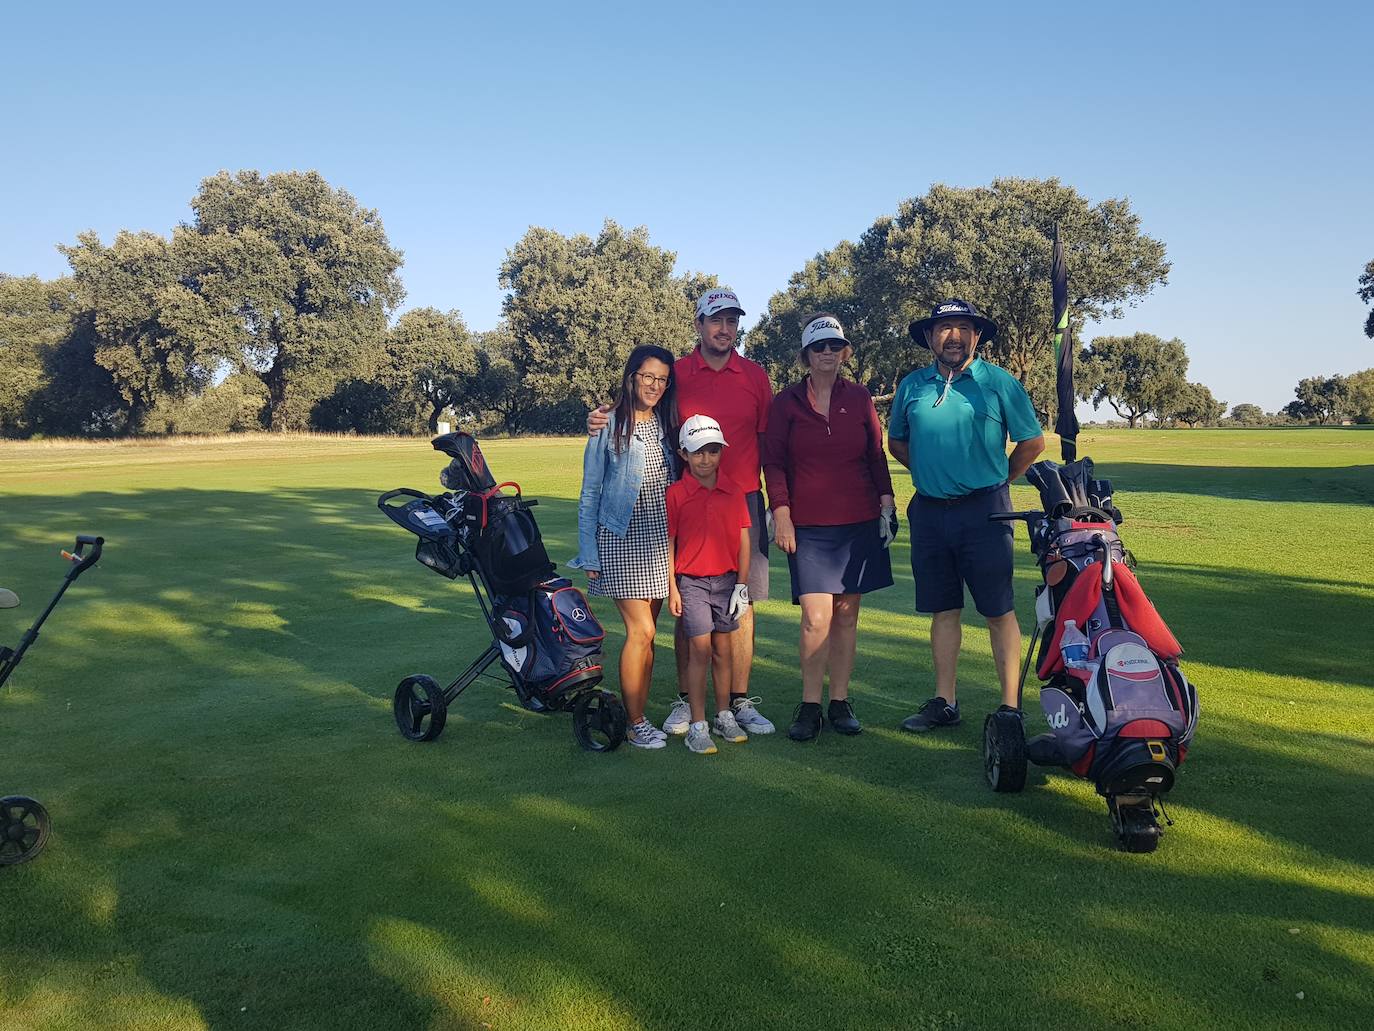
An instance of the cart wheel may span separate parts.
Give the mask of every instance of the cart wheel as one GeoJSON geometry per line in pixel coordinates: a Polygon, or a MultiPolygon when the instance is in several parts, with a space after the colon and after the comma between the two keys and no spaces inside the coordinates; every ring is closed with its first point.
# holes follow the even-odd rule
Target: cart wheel
{"type": "Polygon", "coordinates": [[[588,751],[603,752],[615,750],[624,741],[627,727],[627,717],[623,705],[615,694],[600,689],[582,692],[575,702],[572,719],[574,735],[581,747],[588,751]]]}
{"type": "Polygon", "coordinates": [[[22,796],[9,796],[0,799],[0,865],[11,865],[25,862],[36,857],[46,844],[50,831],[50,819],[47,810],[36,800],[22,796]]]}
{"type": "Polygon", "coordinates": [[[1022,720],[1014,714],[994,712],[985,717],[984,732],[984,769],[989,784],[995,792],[1019,792],[1024,787],[1027,769],[1026,744],[1022,720]]]}
{"type": "Polygon", "coordinates": [[[429,741],[438,737],[445,726],[447,706],[443,691],[434,679],[428,676],[416,674],[403,679],[398,685],[393,698],[393,714],[400,733],[410,741],[429,741]]]}

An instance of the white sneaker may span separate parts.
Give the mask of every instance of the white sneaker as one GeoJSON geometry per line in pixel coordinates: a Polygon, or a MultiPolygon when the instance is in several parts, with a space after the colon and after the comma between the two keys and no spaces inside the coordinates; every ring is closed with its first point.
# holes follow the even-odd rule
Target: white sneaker
{"type": "Polygon", "coordinates": [[[669,715],[663,726],[663,730],[668,734],[679,736],[687,734],[691,723],[690,703],[685,698],[679,698],[672,703],[669,715]]]}
{"type": "Polygon", "coordinates": [[[732,703],[733,712],[738,725],[750,735],[764,735],[773,733],[776,729],[773,723],[759,713],[755,706],[761,699],[754,697],[735,699],[732,703]]]}
{"type": "Polygon", "coordinates": [[[729,742],[736,743],[745,743],[748,739],[748,735],[741,728],[736,720],[734,713],[729,709],[719,711],[713,722],[712,732],[729,742]]]}
{"type": "Polygon", "coordinates": [[[639,722],[627,727],[626,739],[632,746],[648,749],[659,749],[666,746],[666,736],[651,725],[647,719],[641,718],[639,722]]]}
{"type": "Polygon", "coordinates": [[[714,754],[718,751],[711,738],[710,725],[704,721],[690,723],[686,736],[685,743],[689,750],[695,753],[705,755],[714,754]]]}

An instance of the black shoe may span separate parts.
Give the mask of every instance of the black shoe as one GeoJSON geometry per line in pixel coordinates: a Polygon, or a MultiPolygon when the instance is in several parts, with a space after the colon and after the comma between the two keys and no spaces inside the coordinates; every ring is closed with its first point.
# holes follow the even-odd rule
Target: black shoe
{"type": "Polygon", "coordinates": [[[795,741],[807,741],[815,739],[821,730],[822,718],[820,704],[803,702],[797,708],[794,714],[794,718],[788,730],[788,737],[795,741]]]}
{"type": "Polygon", "coordinates": [[[1000,704],[997,710],[998,713],[1009,713],[1024,721],[1024,712],[1020,708],[1005,704],[1000,704]]]}
{"type": "Polygon", "coordinates": [[[847,735],[856,735],[862,732],[862,726],[855,716],[852,705],[848,699],[838,700],[833,699],[829,702],[827,717],[833,729],[838,732],[847,735]]]}
{"type": "Polygon", "coordinates": [[[961,721],[957,702],[951,705],[941,697],[937,696],[930,699],[921,706],[918,712],[902,721],[901,729],[912,732],[924,732],[939,727],[950,727],[959,725],[961,721]]]}

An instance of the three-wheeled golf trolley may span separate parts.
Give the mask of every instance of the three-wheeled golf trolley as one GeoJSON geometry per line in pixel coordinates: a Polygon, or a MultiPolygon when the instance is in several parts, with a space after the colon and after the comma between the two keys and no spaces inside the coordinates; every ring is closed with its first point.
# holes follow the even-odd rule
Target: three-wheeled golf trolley
{"type": "Polygon", "coordinates": [[[448,707],[495,662],[500,662],[521,704],[534,712],[572,711],[575,740],[588,751],[614,751],[625,738],[626,713],[618,696],[597,688],[602,679],[600,646],[605,634],[582,592],[556,573],[530,510],[538,501],[523,498],[518,483],[496,483],[476,440],[466,433],[450,433],[432,440],[433,448],[451,457],[439,480],[449,491],[435,496],[404,487],[380,496],[377,506],[392,520],[418,537],[415,556],[420,563],[449,579],[468,578],[493,641],[446,688],[425,674],[413,674],[401,680],[394,693],[393,712],[400,734],[413,741],[431,741],[443,731],[448,707]]]}
{"type": "MultiPolygon", "coordinates": [[[[50,832],[50,817],[44,806],[36,800],[22,795],[11,795],[0,798],[0,865],[12,865],[34,859],[45,846],[50,832]]],[[[104,541],[102,537],[77,535],[74,551],[61,551],[63,558],[69,561],[70,567],[57,592],[37,619],[25,633],[16,648],[0,646],[0,687],[4,684],[18,666],[25,653],[38,637],[40,628],[58,603],[67,589],[80,575],[99,561],[104,541]]],[[[0,588],[0,608],[10,608],[19,605],[19,598],[11,591],[0,588]]]]}
{"type": "Polygon", "coordinates": [[[1106,801],[1121,848],[1133,852],[1153,852],[1162,834],[1157,817],[1197,726],[1197,692],[1177,665],[1182,649],[1134,577],[1135,558],[1124,548],[1116,529],[1123,516],[1113,504],[1111,481],[1094,478],[1092,459],[1085,458],[1063,466],[1047,460],[1032,465],[1026,477],[1038,489],[1043,510],[992,514],[992,520],[1025,520],[1043,581],[1036,589],[1036,623],[1020,673],[1017,707],[1033,657],[1042,686],[1040,700],[1051,731],[1026,741],[1022,716],[1007,712],[990,713],[984,723],[984,759],[987,778],[995,792],[1017,792],[1024,786],[1028,761],[1045,766],[1059,766],[1092,781],[1106,801]]]}

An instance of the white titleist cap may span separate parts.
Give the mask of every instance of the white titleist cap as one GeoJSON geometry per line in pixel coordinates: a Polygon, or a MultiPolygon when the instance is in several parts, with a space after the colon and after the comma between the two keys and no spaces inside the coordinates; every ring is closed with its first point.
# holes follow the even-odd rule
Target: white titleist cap
{"type": "Polygon", "coordinates": [[[802,336],[802,345],[803,349],[810,347],[817,342],[829,339],[838,339],[847,343],[842,326],[836,319],[830,316],[822,316],[812,320],[805,326],[802,336]]]}
{"type": "Polygon", "coordinates": [[[732,309],[738,311],[741,315],[745,314],[737,296],[733,291],[725,289],[716,289],[703,294],[698,300],[696,306],[696,318],[708,317],[723,311],[732,309]]]}
{"type": "Polygon", "coordinates": [[[680,446],[689,453],[694,453],[702,447],[711,443],[717,443],[728,446],[718,422],[710,417],[703,415],[696,415],[687,419],[681,427],[679,437],[680,446]]]}

